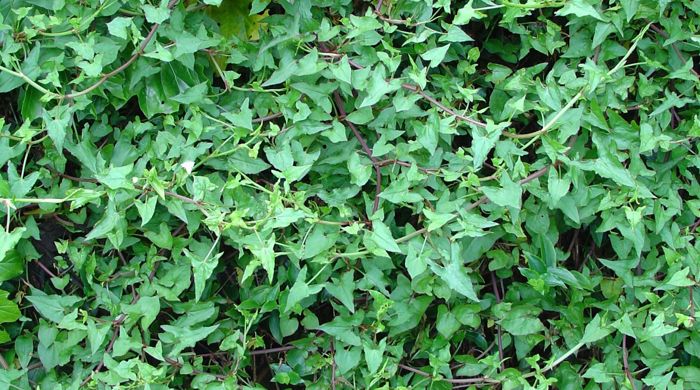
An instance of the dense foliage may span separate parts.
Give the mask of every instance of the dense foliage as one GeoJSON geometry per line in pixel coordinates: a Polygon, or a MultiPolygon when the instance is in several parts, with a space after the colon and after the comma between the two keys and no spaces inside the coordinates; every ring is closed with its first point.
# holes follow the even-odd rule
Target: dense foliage
{"type": "Polygon", "coordinates": [[[692,60],[700,51],[700,2],[679,0],[383,0],[224,0],[3,0],[0,4],[0,366],[0,388],[290,388],[421,388],[700,389],[700,325],[696,323],[700,245],[698,74],[692,60]]]}

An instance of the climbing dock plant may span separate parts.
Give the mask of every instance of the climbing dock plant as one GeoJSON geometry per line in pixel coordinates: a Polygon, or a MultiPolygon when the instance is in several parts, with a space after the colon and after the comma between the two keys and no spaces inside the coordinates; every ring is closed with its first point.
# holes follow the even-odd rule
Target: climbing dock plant
{"type": "Polygon", "coordinates": [[[0,389],[295,389],[700,389],[700,330],[695,307],[700,299],[700,201],[699,114],[700,2],[687,0],[65,0],[3,0],[0,9],[0,389]]]}

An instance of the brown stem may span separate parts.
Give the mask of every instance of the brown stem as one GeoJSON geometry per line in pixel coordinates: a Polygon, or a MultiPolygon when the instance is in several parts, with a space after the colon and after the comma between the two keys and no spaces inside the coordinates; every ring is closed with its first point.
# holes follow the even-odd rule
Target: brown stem
{"type": "Polygon", "coordinates": [[[373,203],[373,214],[378,210],[380,198],[380,195],[382,191],[382,178],[380,165],[374,165],[376,181],[375,190],[375,195],[373,203]]]}
{"type": "MultiPolygon", "coordinates": [[[[441,110],[453,116],[458,120],[465,121],[479,127],[485,128],[487,124],[460,114],[443,104],[439,101],[426,93],[419,87],[415,85],[407,83],[402,83],[402,88],[416,93],[429,102],[437,107],[441,110]]],[[[348,58],[349,65],[356,69],[364,69],[364,67],[356,62],[348,58]]],[[[324,44],[319,44],[319,48],[322,53],[338,54],[326,48],[324,44]]]]}
{"type": "Polygon", "coordinates": [[[372,212],[374,213],[378,210],[380,195],[382,189],[381,184],[381,167],[378,163],[378,160],[372,155],[372,150],[367,143],[359,131],[352,122],[347,120],[347,114],[344,107],[345,103],[341,97],[339,92],[337,90],[333,93],[339,119],[345,123],[349,127],[360,144],[362,149],[369,157],[374,167],[376,184],[375,195],[372,212]]]}
{"type": "Polygon", "coordinates": [[[53,278],[54,278],[58,277],[41,262],[42,261],[37,260],[36,262],[39,267],[45,272],[53,278]]]}
{"type": "Polygon", "coordinates": [[[477,120],[467,117],[458,113],[452,109],[442,103],[433,97],[429,95],[417,86],[403,82],[402,86],[403,88],[418,94],[426,100],[437,107],[441,110],[455,117],[456,119],[467,122],[478,127],[486,128],[486,124],[477,120]]]}
{"type": "Polygon", "coordinates": [[[260,355],[264,355],[278,353],[286,352],[290,350],[294,349],[297,347],[290,345],[285,346],[265,349],[253,350],[249,352],[249,355],[253,356],[260,355]]]}
{"type": "Polygon", "coordinates": [[[682,120],[676,111],[674,107],[671,107],[670,111],[671,111],[673,120],[671,126],[671,127],[675,129],[676,127],[682,123],[682,120]]]}
{"type": "Polygon", "coordinates": [[[633,390],[636,390],[636,386],[634,382],[634,378],[631,373],[629,369],[628,358],[628,352],[626,342],[626,338],[627,336],[623,334],[622,344],[623,360],[623,366],[625,374],[630,382],[631,386],[633,390]]]}
{"type": "Polygon", "coordinates": [[[335,352],[334,343],[332,339],[331,339],[330,343],[331,351],[332,362],[331,383],[331,389],[334,390],[336,389],[336,371],[335,352]]]}
{"type": "MultiPolygon", "coordinates": [[[[385,166],[394,164],[406,167],[411,167],[415,165],[413,163],[405,161],[394,159],[388,159],[382,160],[377,162],[377,165],[381,166],[385,166]]],[[[417,167],[417,169],[427,174],[433,174],[438,173],[439,169],[417,167]]]]}
{"type": "MultiPolygon", "coordinates": [[[[440,380],[453,384],[499,384],[501,381],[483,376],[479,377],[467,378],[441,378],[440,380]]],[[[404,364],[398,364],[399,367],[405,370],[416,374],[424,377],[433,379],[432,375],[426,372],[409,366],[404,364]]]]}
{"type": "Polygon", "coordinates": [[[690,232],[692,235],[700,225],[700,219],[699,217],[691,227],[690,232]]]}
{"type": "Polygon", "coordinates": [[[272,114],[262,117],[256,118],[252,120],[252,123],[261,123],[269,121],[280,117],[284,115],[280,112],[281,113],[276,113],[272,114]]]}
{"type": "MultiPolygon", "coordinates": [[[[105,74],[94,84],[80,91],[75,91],[62,97],[66,99],[73,99],[77,97],[85,95],[96,89],[110,78],[126,69],[138,59],[143,54],[146,47],[154,37],[156,32],[160,25],[161,24],[155,23],[152,26],[147,35],[141,43],[136,51],[127,61],[117,68],[105,74]]],[[[167,6],[168,9],[173,9],[180,0],[170,0],[167,6]]]]}
{"type": "Polygon", "coordinates": [[[477,360],[479,360],[485,356],[489,353],[496,343],[494,342],[492,342],[487,348],[478,355],[476,357],[477,360]]]}
{"type": "Polygon", "coordinates": [[[334,93],[334,98],[340,119],[346,123],[353,133],[361,145],[363,150],[374,164],[377,160],[372,154],[372,150],[364,139],[361,134],[352,122],[348,121],[346,117],[347,115],[344,106],[345,103],[341,97],[337,89],[334,93]]]}
{"type": "MultiPolygon", "coordinates": [[[[504,361],[504,355],[502,343],[502,331],[500,325],[496,325],[497,329],[497,336],[499,356],[500,366],[502,371],[505,370],[504,361]]],[[[498,289],[497,281],[494,272],[491,272],[491,276],[492,286],[496,299],[497,303],[501,303],[501,295],[498,289]]]]}
{"type": "MultiPolygon", "coordinates": [[[[684,55],[680,50],[675,43],[672,43],[671,46],[674,51],[676,55],[684,64],[687,62],[684,55]]],[[[663,37],[667,39],[670,37],[664,30],[653,24],[649,27],[663,37]]],[[[697,77],[700,78],[700,74],[691,67],[690,72],[697,77]]]]}
{"type": "MultiPolygon", "coordinates": [[[[126,316],[120,315],[121,322],[115,321],[113,324],[114,329],[109,343],[105,351],[105,354],[109,354],[114,346],[121,324],[126,316]]],[[[104,366],[104,359],[101,359],[97,366],[93,370],[81,383],[81,387],[84,386],[91,380],[95,373],[99,372],[104,366]]]]}

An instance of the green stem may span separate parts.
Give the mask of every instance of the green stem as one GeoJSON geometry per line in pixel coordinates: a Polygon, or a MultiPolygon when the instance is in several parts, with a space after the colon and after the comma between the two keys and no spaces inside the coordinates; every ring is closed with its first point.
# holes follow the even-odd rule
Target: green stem
{"type": "MultiPolygon", "coordinates": [[[[544,373],[550,371],[566,360],[570,356],[578,351],[582,347],[584,346],[584,343],[579,342],[565,353],[553,362],[545,366],[539,373],[544,373]]],[[[538,374],[537,370],[536,372],[531,372],[524,375],[521,377],[524,379],[530,378],[538,374]]]]}
{"type": "Polygon", "coordinates": [[[100,6],[93,14],[86,18],[82,19],[80,23],[78,28],[72,28],[68,30],[59,32],[52,32],[38,31],[38,34],[43,36],[50,37],[58,37],[70,35],[78,33],[82,31],[83,27],[87,27],[107,6],[111,6],[114,2],[106,2],[100,6]]]}
{"type": "Polygon", "coordinates": [[[322,268],[307,282],[307,284],[311,284],[327,267],[329,263],[325,263],[322,268]]]}
{"type": "Polygon", "coordinates": [[[566,2],[548,2],[536,4],[525,3],[527,4],[514,3],[507,1],[501,1],[502,6],[511,7],[509,8],[531,9],[552,8],[565,6],[566,2]]]}
{"type": "Polygon", "coordinates": [[[616,72],[624,66],[627,60],[631,55],[636,48],[639,42],[651,26],[651,23],[647,24],[633,40],[632,44],[626,53],[621,60],[617,63],[615,67],[608,72],[607,71],[607,76],[610,76],[616,72]]]}
{"type": "Polygon", "coordinates": [[[510,138],[519,139],[526,139],[530,138],[537,137],[548,132],[567,111],[583,96],[585,88],[582,88],[573,98],[569,100],[565,106],[547,123],[539,130],[529,133],[519,134],[517,133],[503,132],[504,135],[510,138]]]}
{"type": "Polygon", "coordinates": [[[49,204],[59,204],[67,201],[69,198],[16,198],[12,199],[6,198],[0,198],[0,203],[10,204],[13,202],[23,203],[27,203],[42,204],[42,203],[49,204]]]}
{"type": "Polygon", "coordinates": [[[23,80],[31,86],[43,93],[50,96],[53,99],[58,99],[62,97],[62,95],[52,92],[42,86],[36,82],[20,71],[14,71],[10,69],[0,65],[0,71],[7,73],[15,77],[19,78],[23,80]]]}

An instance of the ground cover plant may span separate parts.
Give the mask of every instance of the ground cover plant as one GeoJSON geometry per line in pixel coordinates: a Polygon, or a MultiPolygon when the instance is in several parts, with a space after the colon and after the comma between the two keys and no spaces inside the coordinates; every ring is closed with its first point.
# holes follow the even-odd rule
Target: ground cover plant
{"type": "Polygon", "coordinates": [[[700,248],[698,69],[700,3],[688,0],[469,0],[288,0],[3,0],[0,9],[0,389],[165,388],[228,389],[248,388],[517,389],[700,389],[700,333],[696,318],[700,248]]]}

